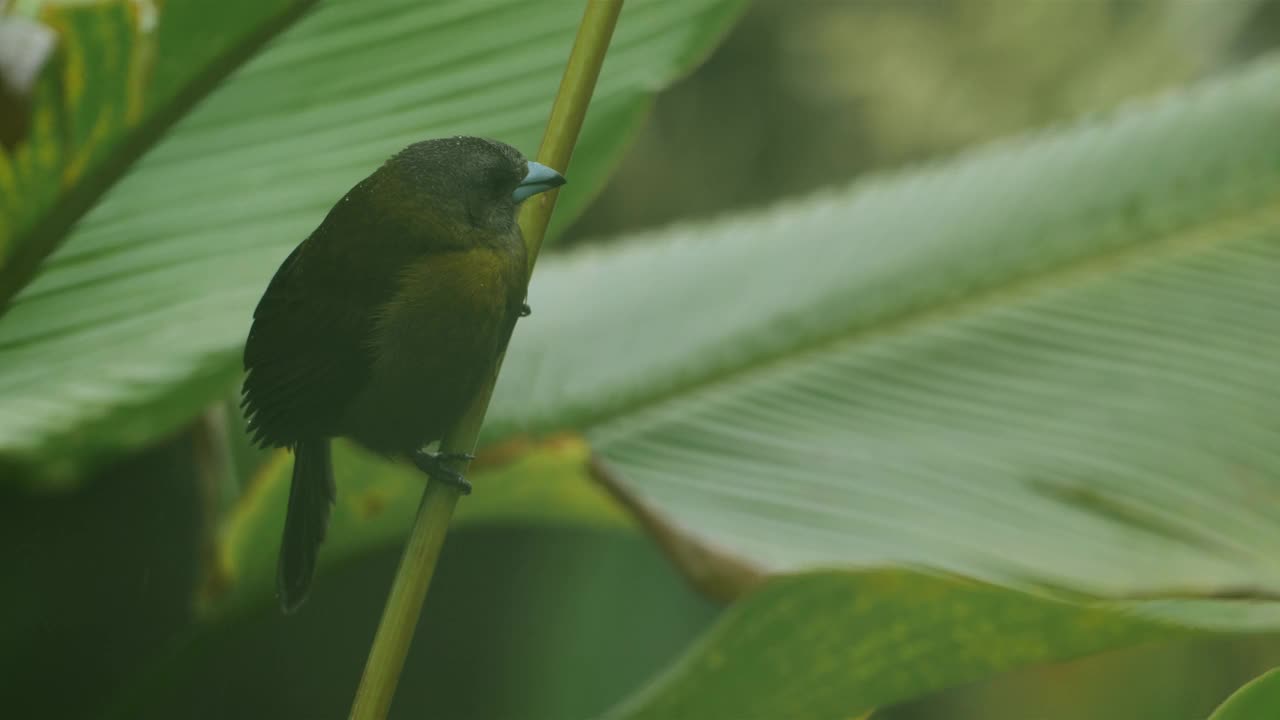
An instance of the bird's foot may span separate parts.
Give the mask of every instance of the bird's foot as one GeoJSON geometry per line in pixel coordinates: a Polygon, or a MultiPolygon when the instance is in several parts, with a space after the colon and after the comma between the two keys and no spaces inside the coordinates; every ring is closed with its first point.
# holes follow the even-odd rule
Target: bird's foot
{"type": "Polygon", "coordinates": [[[520,317],[526,317],[530,316],[532,311],[530,306],[526,303],[522,303],[520,313],[520,317]]]}
{"type": "Polygon", "coordinates": [[[413,464],[431,479],[441,481],[453,486],[463,495],[471,494],[472,486],[460,472],[448,467],[447,463],[459,461],[467,461],[474,460],[474,456],[468,453],[431,453],[420,450],[412,455],[413,464]]]}

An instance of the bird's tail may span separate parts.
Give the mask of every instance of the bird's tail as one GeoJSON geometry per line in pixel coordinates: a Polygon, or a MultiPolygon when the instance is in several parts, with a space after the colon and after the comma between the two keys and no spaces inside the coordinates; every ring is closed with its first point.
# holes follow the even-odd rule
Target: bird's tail
{"type": "Polygon", "coordinates": [[[288,506],[278,564],[277,588],[282,609],[287,613],[295,611],[306,598],[314,571],[319,547],[325,536],[331,508],[336,495],[329,441],[326,437],[301,441],[294,448],[295,457],[288,506]]]}

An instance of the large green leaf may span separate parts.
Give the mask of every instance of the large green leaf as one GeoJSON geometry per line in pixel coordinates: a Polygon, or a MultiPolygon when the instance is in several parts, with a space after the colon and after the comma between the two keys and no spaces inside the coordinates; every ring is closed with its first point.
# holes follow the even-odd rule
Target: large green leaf
{"type": "MultiPolygon", "coordinates": [[[[103,453],[145,442],[185,421],[234,381],[252,308],[275,267],[347,188],[402,146],[425,137],[461,133],[495,136],[534,153],[582,11],[579,3],[496,0],[437,3],[379,0],[355,3],[325,2],[247,65],[158,144],[84,221],[0,323],[0,461],[19,470],[38,468],[40,477],[70,481],[78,464],[103,453]]],[[[641,0],[626,4],[561,200],[561,223],[584,205],[617,158],[653,92],[670,82],[703,55],[741,9],[741,0],[641,0]]]]}
{"type": "Polygon", "coordinates": [[[530,294],[535,313],[516,335],[490,415],[489,437],[568,424],[579,427],[638,495],[694,534],[777,571],[835,564],[921,564],[1015,585],[1061,585],[1098,594],[1232,588],[1280,589],[1280,369],[1280,62],[1271,59],[1213,83],[1081,126],[975,151],[951,164],[883,179],[748,217],[669,232],[542,266],[530,294]]]}

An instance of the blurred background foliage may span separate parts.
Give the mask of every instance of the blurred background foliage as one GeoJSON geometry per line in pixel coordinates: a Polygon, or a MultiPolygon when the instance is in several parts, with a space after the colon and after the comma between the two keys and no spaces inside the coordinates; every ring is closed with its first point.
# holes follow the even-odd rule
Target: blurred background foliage
{"type": "MultiPolygon", "coordinates": [[[[612,180],[560,240],[565,246],[605,242],[623,232],[766,205],[873,172],[907,167],[988,140],[1095,113],[1223,70],[1280,45],[1280,1],[1171,2],[1126,0],[762,1],[753,3],[725,41],[697,70],[662,93],[612,180]]],[[[346,707],[400,549],[394,546],[322,576],[304,614],[285,620],[270,606],[254,610],[228,634],[208,634],[191,625],[192,605],[208,555],[208,532],[228,498],[202,478],[208,430],[200,421],[183,434],[103,467],[73,493],[41,494],[0,482],[0,562],[8,589],[0,599],[0,695],[14,717],[131,717],[341,717],[346,707]]],[[[464,526],[450,538],[393,716],[418,717],[429,707],[448,718],[576,718],[599,714],[677,656],[721,610],[690,589],[643,535],[626,525],[570,528],[527,524],[464,526]]],[[[1280,642],[1262,637],[1167,642],[1008,675],[875,713],[883,719],[1203,718],[1239,684],[1280,662],[1280,642]]]]}
{"type": "Polygon", "coordinates": [[[754,2],[728,39],[692,77],[663,93],[618,174],[565,239],[570,243],[610,237],[620,231],[772,203],[880,169],[908,166],[985,141],[1110,109],[1125,99],[1156,94],[1256,56],[1275,46],[1277,3],[1258,0],[1196,2],[1115,0],[1005,2],[1001,0],[804,0],[754,2]]]}

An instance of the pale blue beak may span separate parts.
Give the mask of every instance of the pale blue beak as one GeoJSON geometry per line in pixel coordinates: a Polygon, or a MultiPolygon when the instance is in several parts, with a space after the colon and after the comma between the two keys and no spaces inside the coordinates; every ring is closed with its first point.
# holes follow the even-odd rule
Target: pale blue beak
{"type": "Polygon", "coordinates": [[[566,179],[558,172],[542,164],[529,160],[527,175],[514,191],[512,196],[515,203],[519,203],[531,196],[556,188],[566,183],[566,179]]]}

